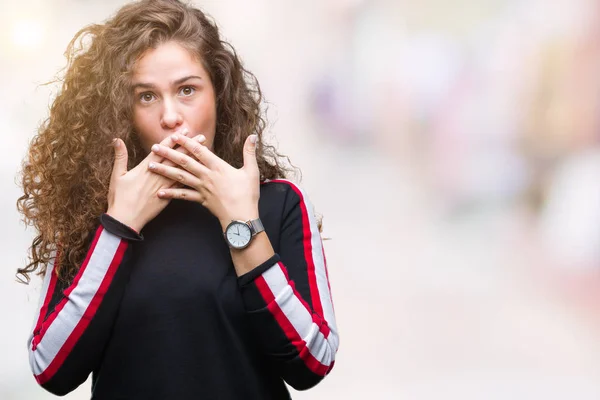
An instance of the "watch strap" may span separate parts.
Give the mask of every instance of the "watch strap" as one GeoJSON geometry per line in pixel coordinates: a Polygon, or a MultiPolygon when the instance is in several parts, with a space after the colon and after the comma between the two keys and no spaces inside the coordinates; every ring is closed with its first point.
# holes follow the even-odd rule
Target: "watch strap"
{"type": "Polygon", "coordinates": [[[251,228],[252,237],[259,233],[264,231],[264,227],[260,218],[255,219],[247,221],[247,225],[251,228]]]}

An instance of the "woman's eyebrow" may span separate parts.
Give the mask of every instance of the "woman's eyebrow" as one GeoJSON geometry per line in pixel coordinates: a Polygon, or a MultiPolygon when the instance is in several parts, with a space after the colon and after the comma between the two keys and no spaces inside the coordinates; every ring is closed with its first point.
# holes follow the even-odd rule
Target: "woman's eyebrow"
{"type": "Polygon", "coordinates": [[[199,76],[195,75],[189,75],[171,82],[172,85],[177,85],[183,83],[188,80],[193,79],[203,79],[199,76]]]}
{"type": "MultiPolygon", "coordinates": [[[[171,82],[171,85],[178,85],[187,81],[187,80],[194,79],[203,79],[199,76],[195,75],[191,75],[183,77],[171,82]]],[[[140,82],[138,83],[134,83],[132,86],[132,90],[134,90],[138,88],[143,88],[152,89],[156,87],[155,85],[151,83],[140,82]]]]}

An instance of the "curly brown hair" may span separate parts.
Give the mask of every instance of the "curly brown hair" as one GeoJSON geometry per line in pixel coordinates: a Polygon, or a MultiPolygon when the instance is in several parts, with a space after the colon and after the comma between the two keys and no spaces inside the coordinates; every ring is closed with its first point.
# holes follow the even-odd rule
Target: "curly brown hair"
{"type": "Polygon", "coordinates": [[[40,127],[23,162],[21,182],[24,194],[17,200],[17,208],[23,215],[24,223],[36,227],[37,233],[30,248],[29,264],[17,270],[17,278],[24,283],[30,282],[29,273],[45,274],[48,263],[55,257],[57,275],[62,279],[71,279],[76,273],[85,256],[100,215],[107,210],[107,197],[114,156],[110,141],[117,137],[122,138],[128,148],[130,168],[136,165],[146,156],[140,144],[132,122],[131,78],[134,65],[145,51],[168,41],[176,41],[197,56],[209,74],[215,89],[217,112],[217,123],[213,152],[236,168],[243,167],[243,146],[247,136],[254,133],[258,135],[257,159],[262,179],[284,178],[294,171],[287,158],[279,154],[274,147],[263,143],[262,138],[266,123],[262,107],[263,97],[256,77],[244,68],[233,47],[221,38],[216,23],[200,10],[176,0],[143,0],[122,7],[114,16],[103,24],[94,24],[79,31],[69,44],[65,53],[67,61],[63,78],[58,79],[62,87],[52,104],[49,116],[40,127]]]}

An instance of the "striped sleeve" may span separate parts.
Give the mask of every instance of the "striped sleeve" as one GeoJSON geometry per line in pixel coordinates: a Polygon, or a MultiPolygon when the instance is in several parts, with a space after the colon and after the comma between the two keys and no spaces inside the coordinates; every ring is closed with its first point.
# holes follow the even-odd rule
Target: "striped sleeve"
{"type": "Polygon", "coordinates": [[[85,381],[93,369],[99,364],[102,351],[109,338],[113,320],[118,309],[118,305],[129,275],[126,261],[130,256],[129,245],[131,241],[143,240],[136,232],[103,214],[87,254],[77,274],[70,283],[65,283],[57,278],[55,267],[53,261],[48,267],[44,279],[38,312],[33,330],[28,341],[28,346],[30,366],[36,380],[43,388],[56,395],[63,395],[69,393],[85,381]]]}
{"type": "Polygon", "coordinates": [[[287,180],[270,181],[290,186],[284,208],[280,234],[278,254],[265,265],[257,267],[263,271],[249,282],[246,278],[240,284],[243,297],[253,327],[266,352],[278,362],[283,379],[297,390],[307,389],[319,383],[333,368],[339,340],[322,242],[312,206],[303,191],[297,186],[287,180]]]}

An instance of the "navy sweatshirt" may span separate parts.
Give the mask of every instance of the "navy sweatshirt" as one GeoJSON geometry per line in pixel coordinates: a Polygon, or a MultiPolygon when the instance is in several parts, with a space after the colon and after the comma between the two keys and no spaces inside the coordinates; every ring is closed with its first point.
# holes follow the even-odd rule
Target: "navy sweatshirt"
{"type": "Polygon", "coordinates": [[[332,369],[338,345],[338,337],[322,243],[312,207],[302,190],[287,180],[274,180],[261,184],[259,214],[276,255],[245,275],[237,276],[218,219],[198,203],[174,200],[138,234],[106,214],[102,215],[86,258],[72,282],[64,283],[57,279],[51,262],[45,275],[38,315],[28,343],[30,364],[37,383],[53,394],[64,395],[78,387],[92,373],[92,399],[103,400],[132,399],[147,400],[186,399],[290,399],[284,381],[298,390],[312,388],[332,369]]]}

